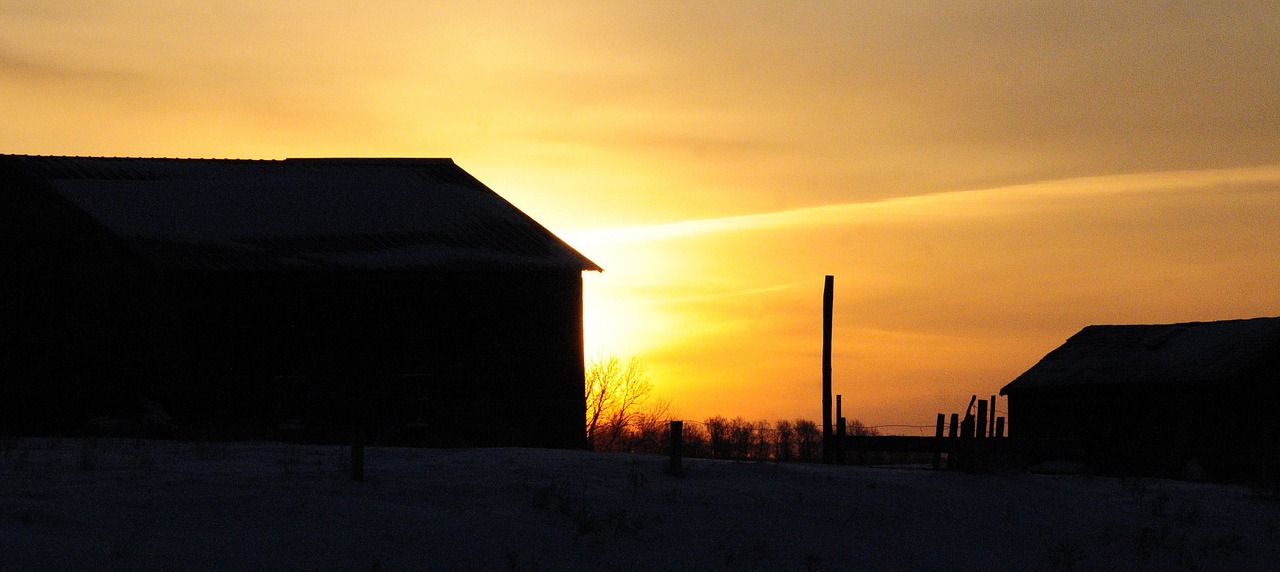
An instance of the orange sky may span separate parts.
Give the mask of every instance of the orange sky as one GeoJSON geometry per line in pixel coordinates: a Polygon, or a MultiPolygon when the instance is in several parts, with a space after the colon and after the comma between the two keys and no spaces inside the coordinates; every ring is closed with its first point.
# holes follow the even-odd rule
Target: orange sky
{"type": "Polygon", "coordinates": [[[931,423],[935,412],[959,410],[973,393],[989,395],[1086,324],[1224,319],[1280,314],[1280,14],[1271,2],[849,2],[589,2],[213,1],[191,5],[153,0],[112,2],[0,0],[0,153],[276,158],[294,156],[445,156],[454,160],[607,269],[586,277],[588,352],[639,356],[647,361],[659,390],[682,416],[819,417],[822,276],[836,275],[835,389],[845,396],[847,414],[873,425],[931,423]]]}

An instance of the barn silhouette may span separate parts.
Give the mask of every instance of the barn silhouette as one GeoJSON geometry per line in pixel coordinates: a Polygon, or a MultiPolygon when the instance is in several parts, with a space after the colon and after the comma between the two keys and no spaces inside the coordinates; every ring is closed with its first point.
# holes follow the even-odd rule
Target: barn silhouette
{"type": "Polygon", "coordinates": [[[228,439],[278,437],[282,430],[304,439],[333,440],[363,426],[372,440],[437,445],[583,446],[582,272],[601,269],[448,159],[303,159],[267,160],[108,158],[4,155],[0,159],[0,374],[3,378],[0,429],[9,434],[75,434],[92,430],[228,439]]]}
{"type": "Polygon", "coordinates": [[[1086,327],[999,391],[1008,397],[1010,435],[1039,445],[1043,454],[1069,452],[1099,468],[1120,473],[1238,480],[1280,478],[1280,317],[1150,325],[1098,325],[1086,327]]]}

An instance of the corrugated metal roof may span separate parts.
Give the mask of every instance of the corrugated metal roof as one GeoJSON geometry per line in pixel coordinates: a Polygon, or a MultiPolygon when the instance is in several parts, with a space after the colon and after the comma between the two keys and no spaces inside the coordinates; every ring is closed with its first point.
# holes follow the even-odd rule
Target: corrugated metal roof
{"type": "Polygon", "coordinates": [[[28,177],[43,181],[52,192],[79,208],[149,261],[163,266],[211,269],[327,268],[344,269],[391,269],[414,268],[498,269],[503,268],[596,270],[600,268],[448,159],[297,159],[275,160],[118,158],[7,155],[3,165],[18,166],[28,177]]]}
{"type": "Polygon", "coordinates": [[[1280,318],[1255,318],[1249,319],[1155,325],[1097,325],[1084,328],[1002,389],[1001,394],[1039,388],[1111,383],[1209,383],[1235,380],[1280,364],[1280,318]]]}

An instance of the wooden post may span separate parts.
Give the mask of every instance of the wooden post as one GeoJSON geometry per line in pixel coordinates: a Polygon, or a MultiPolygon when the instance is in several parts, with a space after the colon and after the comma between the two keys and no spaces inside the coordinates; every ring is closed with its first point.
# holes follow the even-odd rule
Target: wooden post
{"type": "Polygon", "coordinates": [[[842,465],[845,463],[846,439],[846,422],[844,416],[837,416],[837,426],[835,446],[835,463],[842,465]]]}
{"type": "MultiPolygon", "coordinates": [[[[364,435],[367,404],[367,395],[363,393],[357,393],[349,398],[352,409],[351,422],[351,444],[350,479],[354,481],[364,481],[364,459],[366,435],[364,435]]],[[[364,392],[370,384],[366,378],[356,378],[353,386],[358,387],[357,392],[364,392]]]]}
{"type": "Polygon", "coordinates": [[[950,424],[948,436],[949,445],[948,449],[947,468],[956,468],[955,462],[958,449],[959,427],[959,415],[953,412],[950,416],[950,424]]]}
{"type": "Polygon", "coordinates": [[[961,424],[960,437],[960,441],[957,454],[956,466],[962,470],[968,469],[974,444],[975,430],[975,417],[971,414],[967,414],[961,424]]]}
{"type": "Polygon", "coordinates": [[[838,393],[835,397],[835,418],[837,423],[843,418],[842,407],[842,395],[838,393]]]}
{"type": "Polygon", "coordinates": [[[989,413],[989,419],[990,427],[989,425],[988,435],[995,437],[996,411],[996,396],[992,395],[990,398],[989,413]]]}
{"type": "Polygon", "coordinates": [[[846,453],[847,445],[846,440],[847,430],[846,421],[843,415],[842,406],[842,394],[836,394],[835,399],[835,419],[836,425],[835,456],[835,463],[842,465],[846,463],[846,453]]]}
{"type": "Polygon", "coordinates": [[[822,362],[823,412],[823,462],[830,465],[834,460],[833,450],[831,445],[832,437],[832,371],[831,367],[833,295],[834,279],[833,275],[826,275],[824,283],[823,308],[823,339],[822,362]]]}
{"type": "Polygon", "coordinates": [[[360,481],[364,481],[364,468],[365,438],[363,432],[363,428],[358,426],[353,433],[353,439],[351,449],[350,476],[351,480],[360,481]]]}
{"type": "Polygon", "coordinates": [[[976,424],[974,437],[978,439],[986,438],[988,426],[988,402],[984,400],[978,402],[976,424]]]}
{"type": "Polygon", "coordinates": [[[999,438],[1003,438],[1005,430],[1005,418],[1002,416],[996,419],[995,432],[995,437],[999,438]]]}
{"type": "Polygon", "coordinates": [[[945,416],[942,412],[937,414],[935,435],[936,441],[933,462],[933,468],[936,470],[942,468],[942,454],[945,447],[944,435],[945,421],[945,416]]]}
{"type": "Polygon", "coordinates": [[[683,444],[682,432],[683,422],[679,420],[674,420],[670,422],[670,459],[668,469],[673,476],[679,477],[683,476],[682,459],[682,442],[683,444]]]}

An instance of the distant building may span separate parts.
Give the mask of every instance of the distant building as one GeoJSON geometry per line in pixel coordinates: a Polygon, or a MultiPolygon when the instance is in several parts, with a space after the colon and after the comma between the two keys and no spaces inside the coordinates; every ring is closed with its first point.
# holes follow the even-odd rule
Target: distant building
{"type": "Polygon", "coordinates": [[[1202,468],[1208,477],[1227,479],[1254,478],[1268,472],[1274,477],[1280,467],[1280,318],[1253,319],[1159,325],[1087,326],[999,391],[1008,397],[1010,437],[1044,439],[1043,450],[1071,451],[1100,468],[1123,473],[1192,476],[1202,468]]]}
{"type": "Polygon", "coordinates": [[[582,272],[601,269],[448,159],[290,159],[277,161],[0,156],[0,431],[7,433],[78,433],[96,425],[128,426],[195,438],[262,438],[285,430],[310,439],[346,439],[353,426],[363,426],[371,439],[445,445],[515,445],[576,447],[584,445],[582,272]]]}

